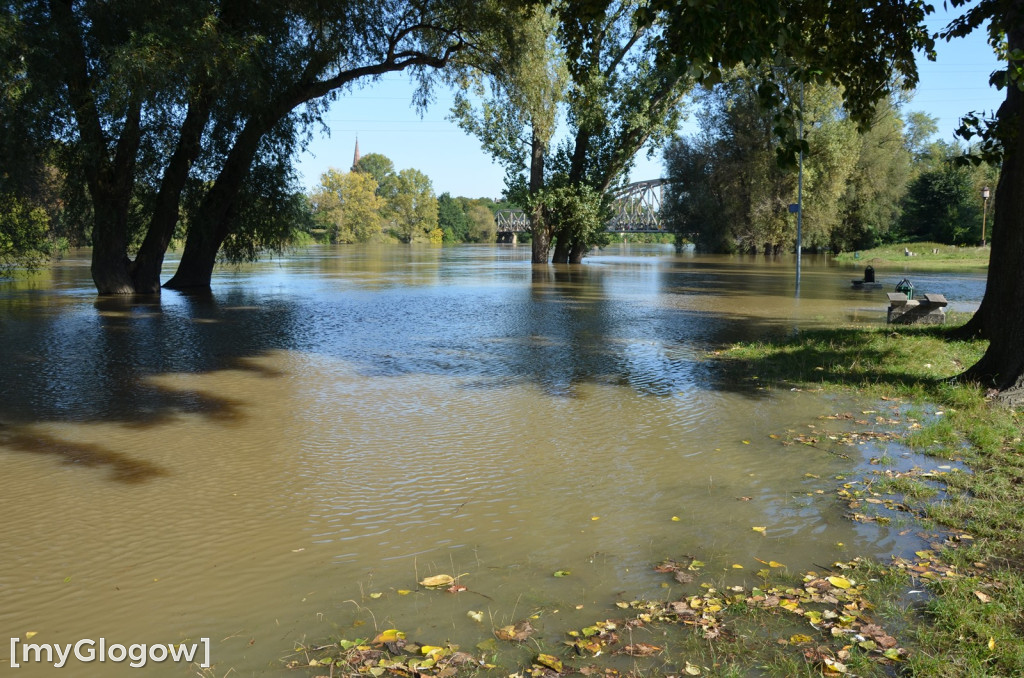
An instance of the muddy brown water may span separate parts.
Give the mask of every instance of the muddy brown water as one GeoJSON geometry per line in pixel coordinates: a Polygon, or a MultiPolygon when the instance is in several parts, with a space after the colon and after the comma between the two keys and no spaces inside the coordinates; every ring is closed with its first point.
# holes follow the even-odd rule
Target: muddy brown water
{"type": "MultiPolygon", "coordinates": [[[[907,451],[851,448],[849,460],[808,446],[784,446],[768,436],[822,425],[819,416],[866,405],[802,392],[769,392],[723,381],[707,353],[725,342],[838,323],[884,323],[884,294],[850,289],[860,271],[806,256],[800,294],[794,292],[792,259],[705,257],[656,247],[608,249],[576,269],[530,266],[528,248],[478,246],[451,248],[317,248],[247,267],[218,271],[211,296],[165,293],[157,300],[99,299],[89,281],[87,252],[77,252],[44,274],[0,282],[0,663],[10,664],[10,641],[62,644],[103,637],[109,643],[182,643],[210,637],[213,676],[292,675],[280,663],[295,642],[364,637],[395,625],[423,642],[476,645],[492,628],[538,611],[554,634],[608,617],[612,602],[686,591],[650,568],[661,557],[696,556],[717,582],[740,583],[769,559],[795,570],[860,554],[886,554],[918,545],[895,529],[850,523],[832,493],[836,475],[850,473],[870,455],[907,451]],[[470,590],[456,595],[421,590],[417,580],[441,573],[457,575],[470,590]],[[466,615],[483,611],[483,625],[466,615]]],[[[984,286],[983,274],[913,273],[918,289],[940,291],[964,309],[978,302],[984,286]]],[[[59,675],[132,675],[125,663],[70,663],[59,675]]],[[[199,667],[149,661],[144,675],[196,676],[199,667]]],[[[58,670],[30,663],[16,675],[49,676],[58,670]]],[[[878,274],[887,287],[903,275],[878,274]]]]}

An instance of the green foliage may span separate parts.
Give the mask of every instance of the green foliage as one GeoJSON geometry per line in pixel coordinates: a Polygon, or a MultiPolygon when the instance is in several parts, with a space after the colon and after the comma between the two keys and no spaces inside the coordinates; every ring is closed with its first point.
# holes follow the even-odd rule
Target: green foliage
{"type": "Polygon", "coordinates": [[[394,163],[388,158],[382,154],[376,153],[371,153],[361,157],[354,170],[360,172],[368,174],[375,182],[377,186],[377,194],[389,197],[394,193],[391,184],[395,174],[394,163]]]}
{"type": "Polygon", "coordinates": [[[463,0],[412,2],[220,2],[216,0],[183,0],[173,3],[82,3],[15,0],[0,10],[0,140],[4,168],[13,157],[44,157],[59,145],[60,172],[87,187],[91,203],[94,282],[102,293],[158,292],[160,264],[169,241],[184,224],[190,230],[175,287],[207,286],[218,247],[225,244],[229,258],[255,256],[257,247],[276,247],[286,235],[272,214],[293,212],[297,204],[291,191],[270,189],[264,177],[250,175],[279,164],[304,146],[332,99],[358,82],[409,69],[422,86],[420,101],[425,99],[431,70],[442,67],[495,25],[493,10],[505,2],[476,3],[463,0]],[[22,154],[8,153],[9,140],[26,139],[22,154]]]}
{"type": "Polygon", "coordinates": [[[985,207],[981,192],[983,187],[990,187],[990,196],[985,217],[990,238],[995,215],[996,169],[982,160],[972,165],[961,161],[963,156],[975,153],[971,148],[965,152],[960,146],[936,142],[925,148],[919,160],[920,171],[910,184],[901,225],[903,238],[910,240],[926,240],[955,245],[981,243],[983,214],[985,207]]]}
{"type": "MultiPolygon", "coordinates": [[[[627,173],[638,151],[646,144],[658,144],[672,133],[680,119],[682,95],[690,88],[686,68],[657,58],[664,47],[662,28],[671,19],[663,12],[652,10],[649,21],[640,21],[637,12],[651,10],[650,3],[615,2],[592,13],[575,4],[558,5],[551,15],[539,7],[525,10],[515,28],[492,46],[487,58],[472,65],[459,82],[468,92],[458,98],[453,114],[463,128],[480,138],[483,146],[506,167],[508,200],[520,205],[539,204],[538,196],[545,186],[570,186],[577,199],[584,195],[583,186],[603,195],[627,173]],[[556,115],[561,105],[567,113],[567,135],[554,144],[556,115]],[[561,45],[575,45],[567,61],[561,45]]],[[[551,234],[557,234],[556,260],[577,262],[590,245],[605,241],[603,235],[589,227],[581,230],[577,209],[569,223],[555,221],[557,212],[531,212],[535,262],[547,261],[551,234]]]]}
{"type": "Polygon", "coordinates": [[[324,229],[330,242],[335,243],[367,242],[379,236],[382,232],[384,223],[381,212],[385,204],[385,200],[376,194],[378,186],[371,174],[362,172],[341,173],[333,168],[322,174],[319,185],[310,197],[315,221],[319,228],[324,229]]]}
{"type": "Polygon", "coordinates": [[[13,195],[0,195],[0,273],[6,273],[16,267],[24,267],[32,271],[62,249],[62,243],[50,238],[50,219],[41,207],[33,207],[13,195]]]}
{"type": "Polygon", "coordinates": [[[449,193],[445,192],[438,199],[438,225],[444,233],[444,241],[454,243],[463,242],[467,240],[470,224],[460,200],[453,199],[449,193]]]}
{"type": "Polygon", "coordinates": [[[841,222],[834,227],[830,235],[831,249],[837,252],[869,248],[898,236],[898,224],[907,183],[913,171],[912,150],[918,143],[919,135],[933,132],[921,122],[923,114],[910,113],[907,118],[918,122],[906,124],[905,131],[898,111],[892,101],[879,106],[875,121],[870,130],[859,137],[859,148],[854,151],[857,159],[842,201],[843,207],[841,222]]]}
{"type": "Polygon", "coordinates": [[[236,227],[222,244],[220,256],[223,260],[233,263],[256,261],[262,252],[280,253],[300,238],[299,234],[308,231],[312,219],[305,196],[297,189],[295,179],[290,167],[261,165],[254,168],[249,174],[241,195],[240,211],[236,218],[236,227]]]}
{"type": "Polygon", "coordinates": [[[491,42],[483,45],[479,57],[463,63],[461,68],[451,73],[453,84],[458,85],[451,116],[463,129],[480,140],[483,148],[504,166],[509,177],[521,177],[528,169],[531,150],[535,142],[546,150],[555,131],[559,104],[564,100],[567,76],[561,49],[554,39],[555,19],[542,5],[528,5],[509,9],[506,28],[494,33],[491,42]]]}
{"type": "MultiPolygon", "coordinates": [[[[671,229],[705,250],[723,252],[738,251],[776,253],[792,249],[795,239],[795,218],[788,210],[788,205],[797,202],[797,172],[777,164],[779,141],[772,123],[778,111],[764,109],[755,90],[768,78],[778,76],[772,72],[737,69],[729,80],[699,95],[701,134],[678,140],[666,150],[667,173],[672,180],[663,212],[671,229]]],[[[848,202],[868,199],[861,187],[879,171],[876,159],[860,150],[881,147],[880,143],[859,138],[854,125],[842,112],[836,88],[792,84],[792,98],[804,101],[803,108],[816,121],[804,131],[809,152],[804,161],[803,246],[825,250],[834,244],[834,235],[844,229],[855,234],[864,227],[848,218],[848,202]]],[[[898,134],[888,151],[906,157],[898,134]]]]}
{"type": "Polygon", "coordinates": [[[585,184],[569,184],[546,189],[539,193],[537,198],[544,207],[551,222],[559,225],[559,237],[569,237],[574,241],[583,243],[586,248],[607,245],[607,232],[604,228],[604,223],[607,216],[604,206],[602,194],[585,184]]]}
{"type": "Polygon", "coordinates": [[[384,210],[384,218],[390,233],[404,243],[437,241],[438,237],[431,232],[438,228],[438,204],[429,178],[420,171],[413,169],[402,169],[393,179],[389,178],[389,183],[393,183],[393,194],[387,198],[384,210]]]}
{"type": "Polygon", "coordinates": [[[904,232],[909,238],[923,239],[952,244],[980,241],[981,221],[981,211],[978,205],[979,200],[973,193],[971,173],[968,168],[955,166],[951,163],[947,163],[938,169],[925,172],[915,179],[909,189],[903,223],[904,232]]]}
{"type": "Polygon", "coordinates": [[[468,222],[467,241],[484,243],[496,241],[497,229],[493,213],[483,200],[474,200],[468,202],[466,214],[468,222]]]}

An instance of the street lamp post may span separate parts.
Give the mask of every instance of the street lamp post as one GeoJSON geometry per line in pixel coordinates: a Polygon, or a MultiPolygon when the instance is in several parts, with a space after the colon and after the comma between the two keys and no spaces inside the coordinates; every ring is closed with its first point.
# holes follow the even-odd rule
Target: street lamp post
{"type": "Polygon", "coordinates": [[[803,178],[803,126],[804,104],[804,84],[801,80],[800,101],[800,116],[798,126],[798,133],[801,144],[799,155],[797,217],[796,252],[795,292],[799,297],[800,289],[801,275],[802,241],[802,200],[803,178]]]}
{"type": "Polygon", "coordinates": [[[982,247],[986,246],[986,231],[987,209],[987,205],[990,195],[990,188],[986,186],[981,189],[981,195],[983,199],[983,216],[982,239],[982,247]]]}

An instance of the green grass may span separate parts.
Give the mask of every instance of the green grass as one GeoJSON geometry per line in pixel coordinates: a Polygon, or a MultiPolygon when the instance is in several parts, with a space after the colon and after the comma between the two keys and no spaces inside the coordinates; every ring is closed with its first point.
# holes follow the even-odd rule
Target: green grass
{"type": "Polygon", "coordinates": [[[845,263],[869,264],[876,268],[983,268],[988,266],[990,247],[955,246],[929,242],[918,242],[887,245],[857,252],[844,252],[837,255],[834,260],[845,263]],[[913,256],[906,256],[905,250],[909,250],[913,256]]]}
{"type": "MultiPolygon", "coordinates": [[[[900,642],[909,641],[910,657],[902,666],[904,674],[915,676],[1024,676],[1024,443],[1024,418],[1020,413],[990,403],[981,389],[957,383],[955,377],[982,355],[985,343],[945,341],[942,328],[889,327],[882,329],[844,328],[803,332],[790,339],[777,342],[739,345],[719,353],[722,363],[738,385],[756,374],[762,387],[781,389],[796,387],[855,394],[867,399],[896,398],[917,411],[923,426],[904,441],[918,451],[965,462],[973,472],[944,475],[946,499],[934,501],[935,487],[905,477],[875,485],[877,491],[897,493],[938,526],[967,533],[959,548],[946,550],[941,557],[969,575],[931,586],[933,596],[925,608],[898,622],[905,627],[900,642]]],[[[897,623],[898,611],[884,595],[878,604],[897,623]]]]}

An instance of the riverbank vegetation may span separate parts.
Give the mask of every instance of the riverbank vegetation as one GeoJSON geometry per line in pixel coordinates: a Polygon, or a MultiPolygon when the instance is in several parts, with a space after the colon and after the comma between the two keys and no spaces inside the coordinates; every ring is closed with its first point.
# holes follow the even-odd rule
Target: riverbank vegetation
{"type": "MultiPolygon", "coordinates": [[[[399,629],[384,629],[297,649],[288,666],[322,675],[459,675],[794,676],[1004,676],[1024,673],[1024,639],[1019,632],[1024,601],[1024,515],[1018,510],[1024,498],[1024,449],[1021,413],[995,404],[984,390],[948,379],[984,352],[982,341],[949,341],[942,328],[890,327],[877,329],[847,328],[808,331],[778,341],[730,346],[708,356],[732,387],[755,395],[791,389],[853,397],[863,409],[826,416],[805,431],[782,430],[769,436],[780,446],[805,445],[854,460],[867,448],[874,452],[860,472],[819,479],[823,489],[816,499],[845,506],[847,519],[918,535],[920,546],[913,552],[876,560],[860,557],[821,565],[810,572],[790,572],[784,563],[768,561],[742,585],[730,585],[704,572],[700,560],[668,554],[650,566],[674,588],[663,600],[642,600],[620,592],[618,602],[595,614],[592,625],[560,628],[556,609],[531,611],[520,619],[495,622],[480,610],[467,613],[483,626],[479,645],[460,649],[436,638],[409,638],[399,629]],[[908,448],[933,458],[934,464],[897,471],[892,450],[908,448]]],[[[423,595],[459,595],[467,589],[454,577],[441,576],[419,582],[423,595]]]]}
{"type": "MultiPolygon", "coordinates": [[[[797,98],[803,101],[808,152],[803,162],[802,244],[808,250],[841,253],[895,243],[935,242],[946,245],[975,246],[991,235],[992,203],[998,168],[986,163],[966,165],[960,161],[972,149],[933,140],[937,121],[923,112],[905,112],[899,92],[877,106],[870,130],[860,134],[854,121],[843,113],[840,89],[832,85],[789,83],[785,100],[777,101],[776,110],[764,107],[755,92],[762,83],[779,77],[772,69],[736,69],[726,81],[697,94],[699,133],[678,138],[665,150],[666,170],[670,179],[663,216],[670,229],[681,239],[693,241],[703,252],[792,252],[796,238],[796,213],[788,207],[797,204],[799,172],[776,162],[782,143],[773,130],[772,119],[797,98]],[[982,198],[984,187],[988,187],[988,199],[982,198]]],[[[912,248],[921,254],[923,244],[912,248]]]]}
{"type": "Polygon", "coordinates": [[[920,241],[911,243],[901,243],[878,246],[870,249],[839,253],[834,257],[837,262],[866,265],[870,264],[876,268],[919,268],[923,269],[962,268],[987,268],[990,254],[989,248],[977,246],[956,246],[927,241],[920,241]]]}

